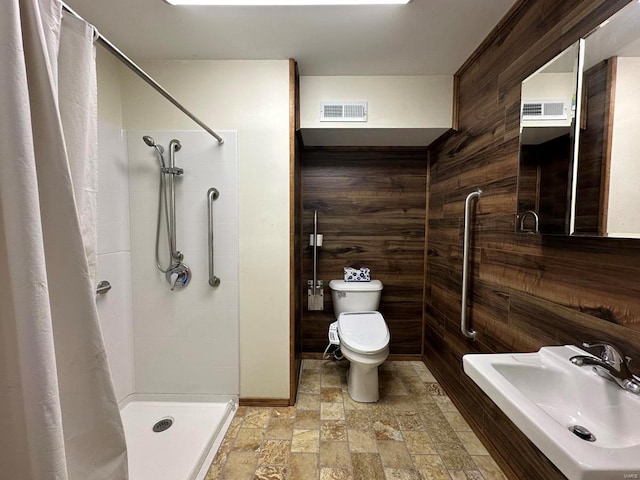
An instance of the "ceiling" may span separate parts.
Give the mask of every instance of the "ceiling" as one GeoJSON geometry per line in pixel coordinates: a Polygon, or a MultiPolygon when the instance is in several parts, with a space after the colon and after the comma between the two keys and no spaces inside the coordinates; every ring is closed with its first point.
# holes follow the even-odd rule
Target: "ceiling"
{"type": "Polygon", "coordinates": [[[294,7],[205,7],[199,6],[179,7],[170,5],[161,0],[64,0],[67,4],[88,21],[128,56],[137,59],[297,59],[301,75],[451,75],[458,69],[510,8],[516,0],[414,0],[407,5],[294,7]]]}
{"type": "Polygon", "coordinates": [[[627,57],[640,57],[640,34],[639,30],[640,20],[640,2],[632,2],[615,14],[585,39],[585,71],[597,63],[614,56],[627,57]]]}

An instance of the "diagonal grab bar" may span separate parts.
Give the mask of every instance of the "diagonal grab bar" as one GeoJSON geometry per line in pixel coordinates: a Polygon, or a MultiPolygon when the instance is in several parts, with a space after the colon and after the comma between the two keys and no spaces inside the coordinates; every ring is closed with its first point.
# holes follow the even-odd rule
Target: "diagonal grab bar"
{"type": "Polygon", "coordinates": [[[213,203],[219,196],[219,191],[215,188],[211,187],[207,192],[208,206],[208,242],[209,264],[209,283],[212,287],[216,287],[220,285],[220,279],[214,273],[214,228],[213,207],[213,203]]]}
{"type": "Polygon", "coordinates": [[[463,258],[462,289],[461,312],[461,331],[465,337],[475,341],[476,331],[467,327],[467,302],[469,267],[468,268],[469,256],[471,221],[471,201],[480,199],[481,191],[478,189],[467,196],[465,201],[464,220],[463,258]]]}

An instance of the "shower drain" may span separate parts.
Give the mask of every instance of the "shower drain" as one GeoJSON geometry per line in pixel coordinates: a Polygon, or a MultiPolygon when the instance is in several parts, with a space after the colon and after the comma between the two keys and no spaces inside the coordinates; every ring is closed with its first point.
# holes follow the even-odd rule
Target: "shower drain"
{"type": "Polygon", "coordinates": [[[157,433],[163,432],[170,428],[174,422],[173,418],[169,417],[165,417],[167,418],[163,418],[156,422],[153,426],[153,431],[157,433]]]}

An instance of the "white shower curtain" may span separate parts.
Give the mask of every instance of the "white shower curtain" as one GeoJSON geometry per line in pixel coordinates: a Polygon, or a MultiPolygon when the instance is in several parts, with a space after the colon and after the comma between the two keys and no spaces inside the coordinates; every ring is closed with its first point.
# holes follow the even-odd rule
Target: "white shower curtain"
{"type": "Polygon", "coordinates": [[[75,19],[62,20],[61,3],[57,0],[4,0],[0,17],[0,412],[3,418],[0,439],[0,478],[37,480],[118,480],[128,478],[125,440],[99,326],[95,302],[96,117],[95,65],[91,26],[75,19]]]}

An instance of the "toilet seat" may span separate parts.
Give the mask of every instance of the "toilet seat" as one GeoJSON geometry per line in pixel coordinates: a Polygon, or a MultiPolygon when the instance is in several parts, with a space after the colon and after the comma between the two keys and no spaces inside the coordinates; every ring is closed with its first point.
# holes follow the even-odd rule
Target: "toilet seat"
{"type": "Polygon", "coordinates": [[[341,343],[354,352],[365,355],[374,355],[382,352],[388,348],[390,337],[389,331],[383,316],[378,312],[366,311],[368,312],[345,312],[340,314],[338,318],[338,333],[341,343]]]}

